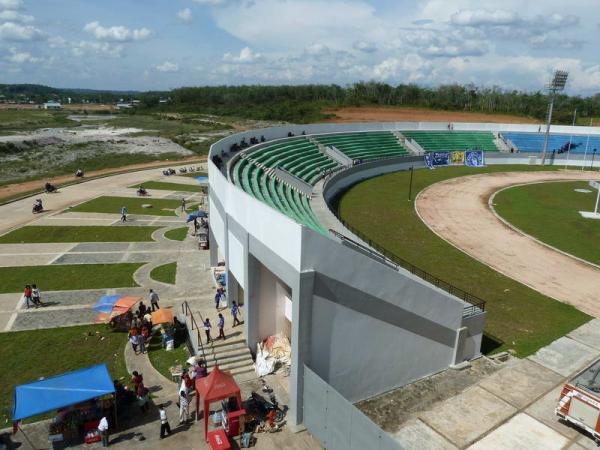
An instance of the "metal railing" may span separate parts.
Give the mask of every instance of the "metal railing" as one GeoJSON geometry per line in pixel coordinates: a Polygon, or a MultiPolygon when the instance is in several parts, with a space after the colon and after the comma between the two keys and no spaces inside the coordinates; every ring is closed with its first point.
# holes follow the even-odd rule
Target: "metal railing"
{"type": "Polygon", "coordinates": [[[468,303],[463,310],[463,317],[467,317],[484,312],[486,302],[482,299],[459,288],[421,269],[373,241],[363,233],[356,229],[340,218],[338,214],[334,213],[340,222],[350,231],[368,245],[367,247],[334,230],[329,230],[333,235],[345,242],[355,246],[363,252],[377,260],[393,267],[397,270],[400,266],[404,269],[435,286],[468,303]]]}
{"type": "MultiPolygon", "coordinates": [[[[201,327],[199,327],[195,319],[192,311],[187,301],[182,302],[182,312],[186,317],[189,317],[191,325],[191,329],[187,329],[189,333],[196,332],[198,342],[198,346],[197,351],[200,351],[202,359],[207,363],[206,353],[203,346],[201,332],[200,334],[201,327]]],[[[213,347],[212,357],[216,365],[217,362],[213,347]]],[[[204,322],[201,314],[197,313],[200,315],[200,321],[204,322]]],[[[212,347],[212,341],[211,343],[211,349],[212,347]]]]}

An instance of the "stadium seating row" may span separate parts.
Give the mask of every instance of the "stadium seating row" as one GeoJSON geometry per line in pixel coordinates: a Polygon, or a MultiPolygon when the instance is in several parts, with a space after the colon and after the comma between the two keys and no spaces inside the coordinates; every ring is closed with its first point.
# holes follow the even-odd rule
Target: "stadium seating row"
{"type": "Polygon", "coordinates": [[[494,141],[495,139],[494,135],[490,132],[447,131],[403,131],[402,134],[406,137],[415,140],[425,151],[448,151],[472,149],[477,149],[492,152],[499,151],[494,141]]]}
{"type": "Polygon", "coordinates": [[[361,132],[359,133],[325,135],[316,137],[317,141],[326,146],[334,146],[352,159],[359,159],[365,161],[377,158],[399,156],[407,155],[408,153],[395,136],[389,132],[361,132]]]}
{"type": "MultiPolygon", "coordinates": [[[[595,149],[600,149],[600,136],[589,136],[589,142],[587,135],[550,134],[547,148],[550,152],[565,153],[569,148],[569,141],[571,144],[570,149],[571,153],[578,154],[584,154],[586,150],[590,153],[595,149]]],[[[506,132],[500,134],[512,142],[520,152],[529,152],[536,153],[543,151],[544,133],[506,132]]]]}

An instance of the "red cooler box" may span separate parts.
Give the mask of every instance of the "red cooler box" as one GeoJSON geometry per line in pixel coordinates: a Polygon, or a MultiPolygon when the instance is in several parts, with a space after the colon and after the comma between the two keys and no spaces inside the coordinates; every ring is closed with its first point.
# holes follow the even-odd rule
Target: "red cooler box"
{"type": "Polygon", "coordinates": [[[222,429],[218,429],[208,433],[208,440],[211,450],[227,450],[231,449],[231,446],[224,430],[222,429]]]}

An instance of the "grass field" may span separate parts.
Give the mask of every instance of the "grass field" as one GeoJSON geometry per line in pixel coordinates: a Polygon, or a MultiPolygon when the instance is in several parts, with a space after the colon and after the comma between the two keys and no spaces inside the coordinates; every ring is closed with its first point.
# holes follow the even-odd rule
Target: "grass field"
{"type": "MultiPolygon", "coordinates": [[[[456,286],[485,300],[488,314],[485,329],[488,336],[500,340],[500,346],[487,339],[483,351],[489,351],[491,346],[496,351],[509,350],[520,356],[528,355],[588,321],[590,317],[573,307],[551,299],[499,273],[475,260],[438,237],[420,220],[415,211],[413,202],[407,202],[410,172],[402,171],[377,177],[355,185],[340,199],[339,210],[342,218],[373,241],[418,267],[456,286]]],[[[432,184],[450,178],[486,172],[538,170],[543,168],[524,166],[492,166],[481,169],[458,167],[439,168],[435,170],[418,170],[414,172],[413,195],[432,184]]]]}
{"type": "MultiPolygon", "coordinates": [[[[14,386],[37,380],[41,377],[48,377],[106,362],[112,378],[119,379],[125,376],[127,382],[129,377],[125,366],[124,349],[126,342],[126,334],[109,331],[105,325],[88,325],[59,328],[0,333],[0,359],[3,363],[0,372],[0,416],[2,427],[9,426],[13,400],[14,386]]],[[[36,421],[35,417],[27,421],[36,421]]]]}
{"type": "Polygon", "coordinates": [[[194,172],[192,173],[178,174],[177,176],[187,177],[191,178],[202,177],[208,177],[208,173],[204,172],[194,172]]]}
{"type": "Polygon", "coordinates": [[[0,133],[12,130],[25,130],[38,128],[55,127],[66,127],[79,126],[80,124],[67,118],[68,113],[51,111],[41,109],[37,110],[0,109],[0,133]]]}
{"type": "Polygon", "coordinates": [[[176,281],[176,273],[177,263],[175,262],[162,265],[155,268],[150,272],[150,277],[156,281],[175,285],[176,281]]]}
{"type": "Polygon", "coordinates": [[[93,289],[127,287],[138,287],[133,278],[133,274],[143,263],[120,263],[118,264],[94,264],[60,265],[29,266],[17,267],[0,267],[0,293],[15,293],[22,292],[25,285],[35,283],[43,291],[93,289]]]}
{"type": "Polygon", "coordinates": [[[119,214],[123,205],[127,208],[127,214],[166,216],[174,216],[175,209],[181,206],[181,202],[177,200],[142,198],[114,197],[109,196],[102,196],[79,205],[67,210],[68,211],[119,214]],[[153,208],[143,208],[142,204],[150,204],[153,208]]]}
{"type": "Polygon", "coordinates": [[[596,264],[600,265],[600,220],[586,219],[580,215],[578,211],[593,211],[597,194],[596,190],[591,189],[587,182],[554,182],[514,187],[502,191],[495,196],[494,200],[496,212],[509,222],[524,232],[548,244],[568,253],[596,264]],[[577,193],[574,189],[585,189],[593,191],[589,193],[577,193]]]}
{"type": "Polygon", "coordinates": [[[26,226],[13,231],[0,237],[0,244],[17,243],[66,243],[89,242],[142,242],[153,241],[150,235],[160,227],[142,226],[121,227],[99,226],[26,226]]]}
{"type": "Polygon", "coordinates": [[[180,343],[176,342],[174,350],[170,351],[163,350],[161,334],[155,332],[148,346],[148,356],[152,365],[164,376],[171,381],[170,367],[180,364],[185,367],[185,362],[190,356],[185,343],[180,343]]]}
{"type": "MultiPolygon", "coordinates": [[[[174,183],[155,181],[146,181],[148,182],[141,183],[147,191],[156,190],[178,191],[183,192],[202,192],[206,190],[206,188],[199,185],[191,185],[178,183],[174,183]]],[[[128,187],[132,188],[138,188],[139,184],[134,185],[128,187]]]]}
{"type": "Polygon", "coordinates": [[[168,239],[176,241],[183,241],[187,237],[188,231],[188,227],[180,227],[182,228],[178,228],[170,230],[166,232],[165,232],[164,236],[168,239]]]}

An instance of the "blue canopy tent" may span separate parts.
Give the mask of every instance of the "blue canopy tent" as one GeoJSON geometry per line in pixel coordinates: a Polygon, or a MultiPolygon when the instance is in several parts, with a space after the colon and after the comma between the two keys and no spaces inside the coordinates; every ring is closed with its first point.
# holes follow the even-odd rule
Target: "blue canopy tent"
{"type": "Polygon", "coordinates": [[[26,384],[15,386],[13,417],[14,422],[30,417],[65,407],[110,394],[114,394],[115,390],[114,385],[106,364],[101,364],[26,384]]]}
{"type": "Polygon", "coordinates": [[[188,215],[187,221],[188,223],[192,221],[196,218],[204,218],[208,217],[207,213],[203,210],[199,210],[197,211],[192,213],[188,215]]]}

